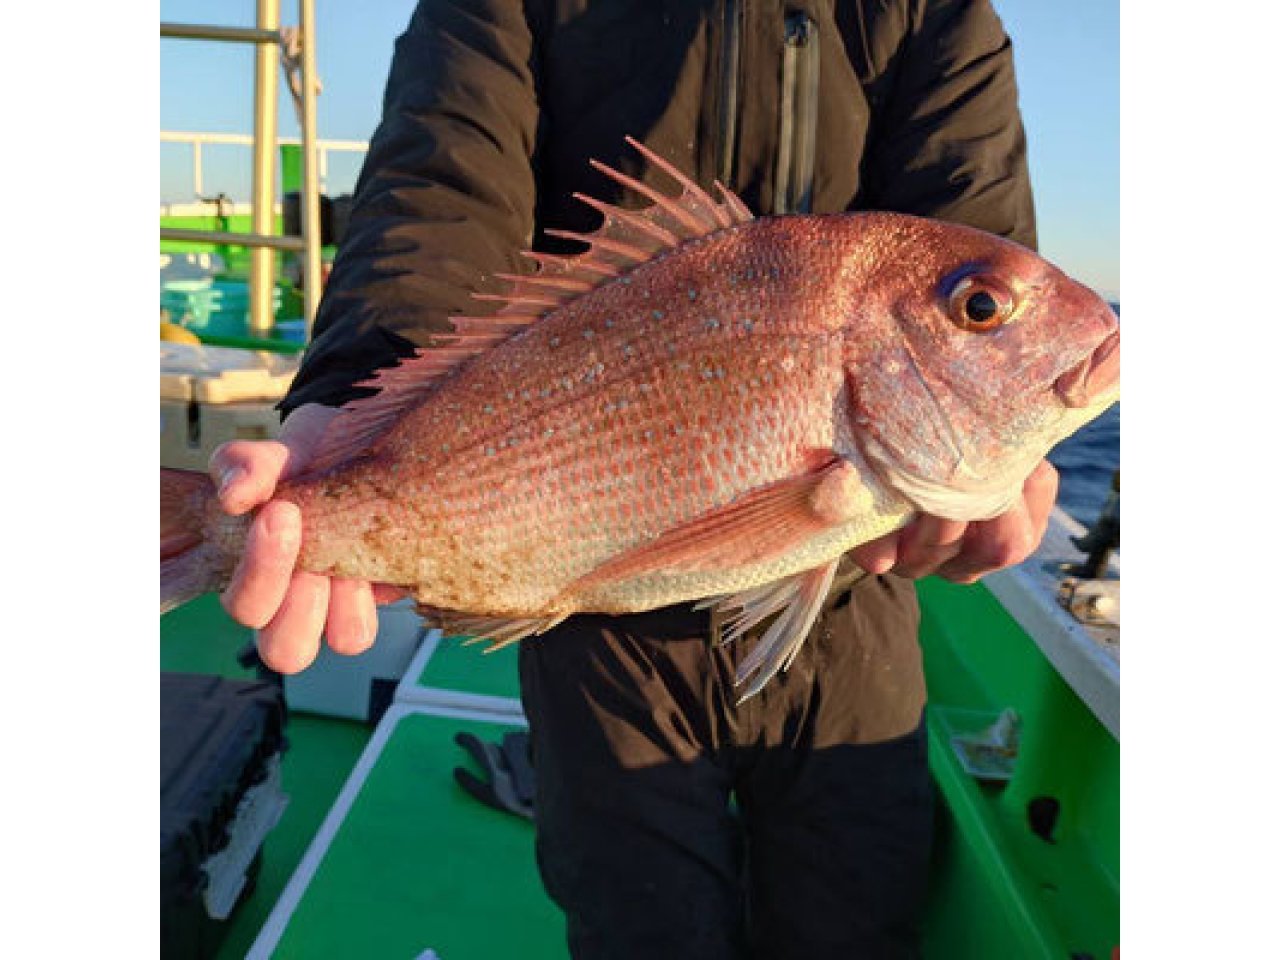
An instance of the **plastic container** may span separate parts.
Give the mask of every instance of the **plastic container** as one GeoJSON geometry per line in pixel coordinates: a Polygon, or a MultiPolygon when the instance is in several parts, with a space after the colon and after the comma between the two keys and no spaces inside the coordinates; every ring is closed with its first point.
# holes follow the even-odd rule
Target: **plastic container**
{"type": "Polygon", "coordinates": [[[162,281],[160,296],[160,309],[167,310],[173,322],[193,330],[199,330],[207,326],[213,307],[212,278],[199,278],[162,281]]]}
{"type": "Polygon", "coordinates": [[[272,330],[272,334],[275,338],[300,345],[305,343],[306,335],[306,320],[300,319],[278,320],[272,330]]]}
{"type": "Polygon", "coordinates": [[[378,609],[378,632],[374,644],[365,652],[356,656],[339,655],[324,645],[311,666],[300,673],[284,677],[284,688],[287,702],[291,710],[345,718],[376,724],[395,698],[397,686],[422,642],[424,634],[423,623],[410,599],[378,609]]]}
{"type": "Polygon", "coordinates": [[[1009,781],[1013,776],[1018,750],[1019,721],[1015,711],[1007,709],[1002,711],[976,710],[934,704],[929,707],[933,717],[965,773],[982,782],[997,783],[1009,781]]]}
{"type": "MultiPolygon", "coordinates": [[[[243,335],[247,333],[250,302],[249,284],[242,280],[206,278],[163,281],[161,287],[161,308],[168,311],[173,321],[200,335],[243,335]]],[[[279,312],[288,291],[278,282],[273,291],[273,317],[279,312]]]]}
{"type": "Polygon", "coordinates": [[[231,680],[208,675],[161,673],[161,944],[163,957],[198,958],[213,956],[225,932],[225,921],[252,886],[263,841],[288,803],[278,783],[280,756],[285,747],[283,698],[277,684],[231,680]]]}
{"type": "Polygon", "coordinates": [[[202,464],[199,460],[201,453],[198,437],[193,438],[190,417],[195,408],[189,400],[169,400],[162,397],[160,404],[160,463],[162,467],[173,469],[207,469],[208,461],[207,455],[202,464]]]}

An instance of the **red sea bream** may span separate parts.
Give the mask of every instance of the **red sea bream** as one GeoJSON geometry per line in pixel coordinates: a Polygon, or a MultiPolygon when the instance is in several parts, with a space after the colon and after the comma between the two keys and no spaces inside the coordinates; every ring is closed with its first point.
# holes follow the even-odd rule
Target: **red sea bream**
{"type": "MultiPolygon", "coordinates": [[[[788,664],[815,619],[841,553],[902,526],[920,511],[963,521],[989,518],[1006,510],[1049,448],[1108,407],[1118,397],[1119,322],[1104,301],[1029,250],[974,229],[886,212],[756,218],[726,189],[714,199],[637,143],[647,160],[683,187],[678,199],[602,166],[603,171],[654,201],[645,211],[624,210],[585,197],[606,219],[585,253],[568,258],[535,253],[536,273],[509,278],[496,315],[455,319],[456,337],[374,377],[377,396],[351,403],[335,418],[308,473],[281,484],[275,497],[297,503],[303,516],[302,569],[402,586],[458,630],[503,643],[530,636],[577,612],[632,612],[700,600],[732,616],[730,638],[777,614],[739,675],[747,696],[788,664]]],[[[162,609],[226,584],[249,520],[222,515],[205,476],[162,471],[162,609]]]]}

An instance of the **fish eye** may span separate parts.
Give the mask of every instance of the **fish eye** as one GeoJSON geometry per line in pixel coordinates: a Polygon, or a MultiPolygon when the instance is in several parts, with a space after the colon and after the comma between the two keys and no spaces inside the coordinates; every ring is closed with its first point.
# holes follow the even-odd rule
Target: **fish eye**
{"type": "Polygon", "coordinates": [[[952,322],[961,329],[976,332],[988,332],[996,329],[1008,321],[1014,312],[1015,302],[1012,293],[1004,283],[994,277],[976,275],[962,278],[956,283],[948,297],[948,315],[952,322]]]}

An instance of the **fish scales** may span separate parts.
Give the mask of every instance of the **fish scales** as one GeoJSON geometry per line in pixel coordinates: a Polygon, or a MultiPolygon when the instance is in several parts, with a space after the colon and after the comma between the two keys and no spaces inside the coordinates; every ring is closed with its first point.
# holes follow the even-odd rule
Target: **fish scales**
{"type": "MultiPolygon", "coordinates": [[[[386,450],[401,462],[400,481],[419,476],[431,496],[414,498],[409,525],[417,532],[411,544],[399,538],[393,522],[372,552],[396,560],[378,570],[392,582],[431,583],[433,600],[442,607],[513,616],[533,614],[604,560],[751,490],[804,469],[809,451],[833,446],[832,407],[842,382],[842,345],[825,312],[842,267],[832,248],[805,254],[804,238],[781,232],[777,221],[756,221],[737,230],[694,242],[576,300],[520,336],[509,348],[481,356],[443,389],[433,405],[412,413],[387,437],[386,450]],[[465,576],[449,575],[460,564],[465,576]]],[[[337,543],[353,518],[347,508],[328,516],[323,496],[304,505],[316,533],[307,543],[337,543]]],[[[299,562],[356,577],[367,557],[306,554],[299,562]]],[[[634,603],[654,595],[653,583],[636,583],[634,603]]],[[[612,604],[625,607],[631,599],[625,590],[612,590],[612,604]]]]}

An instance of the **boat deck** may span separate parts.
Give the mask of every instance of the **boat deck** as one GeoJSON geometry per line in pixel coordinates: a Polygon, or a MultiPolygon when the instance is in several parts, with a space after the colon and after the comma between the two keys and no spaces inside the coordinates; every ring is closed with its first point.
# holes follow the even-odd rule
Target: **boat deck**
{"type": "MultiPolygon", "coordinates": [[[[514,652],[484,656],[454,640],[426,639],[396,692],[396,703],[378,726],[291,710],[282,769],[290,804],[267,841],[256,887],[232,917],[218,958],[420,957],[433,948],[440,958],[563,957],[563,921],[540,889],[529,823],[478,804],[453,783],[452,768],[467,761],[451,736],[467,728],[491,741],[519,722],[514,652]]],[[[1035,589],[1015,579],[1005,586],[964,588],[933,579],[921,582],[922,644],[930,693],[930,766],[941,797],[931,896],[925,927],[925,956],[961,960],[991,957],[1109,956],[1119,937],[1118,734],[1104,726],[1109,701],[1081,695],[1059,665],[1052,645],[1032,641],[1014,603],[992,595],[1035,589]],[[959,727],[976,733],[1006,710],[1017,713],[1020,733],[1009,780],[984,780],[967,773],[951,741],[959,727]],[[1051,812],[1037,824],[1033,808],[1051,812]]],[[[161,618],[162,669],[251,678],[235,658],[253,636],[230,621],[212,595],[161,618]]]]}

